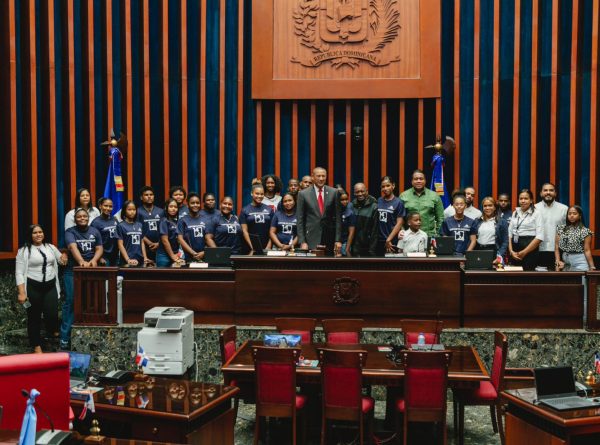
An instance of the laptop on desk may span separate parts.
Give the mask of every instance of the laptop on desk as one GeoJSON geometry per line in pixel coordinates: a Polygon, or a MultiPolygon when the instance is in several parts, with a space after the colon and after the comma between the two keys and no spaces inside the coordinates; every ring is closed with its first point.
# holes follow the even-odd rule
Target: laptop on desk
{"type": "Polygon", "coordinates": [[[260,237],[259,235],[255,234],[249,234],[250,239],[252,246],[254,256],[255,255],[263,255],[265,254],[264,249],[264,247],[261,242],[260,237]]]}
{"type": "Polygon", "coordinates": [[[443,236],[435,238],[436,244],[435,251],[436,255],[453,255],[455,247],[455,240],[454,236],[443,236]]]}
{"type": "Polygon", "coordinates": [[[88,376],[91,360],[91,356],[90,354],[71,351],[69,353],[68,351],[70,364],[69,366],[70,372],[70,388],[82,387],[86,384],[88,376]]]}
{"type": "Polygon", "coordinates": [[[579,396],[577,394],[572,367],[567,366],[555,367],[538,368],[534,369],[535,383],[538,403],[543,404],[559,411],[600,407],[600,402],[596,402],[579,396]]]}
{"type": "Polygon", "coordinates": [[[472,251],[466,251],[465,254],[466,259],[465,268],[467,270],[493,270],[493,262],[495,259],[495,252],[492,250],[474,250],[472,251]]]}
{"type": "Polygon", "coordinates": [[[231,257],[232,248],[228,247],[206,247],[204,251],[205,253],[204,257],[204,261],[212,267],[222,267],[231,266],[231,262],[230,255],[231,257]]]}

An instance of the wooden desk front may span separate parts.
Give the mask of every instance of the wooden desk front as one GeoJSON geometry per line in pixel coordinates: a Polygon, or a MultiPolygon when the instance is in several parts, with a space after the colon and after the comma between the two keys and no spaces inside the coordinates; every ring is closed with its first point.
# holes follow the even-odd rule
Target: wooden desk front
{"type": "MultiPolygon", "coordinates": [[[[103,390],[94,394],[95,413],[93,417],[99,420],[103,433],[117,438],[199,445],[228,444],[233,445],[235,415],[232,400],[240,390],[235,387],[162,378],[150,378],[143,381],[134,381],[118,386],[105,386],[103,390]]],[[[71,404],[77,418],[83,407],[83,401],[72,400],[71,404]]],[[[79,431],[87,435],[89,431],[79,431]]]]}
{"type": "Polygon", "coordinates": [[[527,388],[523,389],[503,391],[502,396],[508,403],[506,414],[506,445],[588,445],[600,443],[600,408],[577,410],[558,411],[543,405],[537,405],[532,402],[537,398],[535,388],[527,388]]]}
{"type": "Polygon", "coordinates": [[[461,274],[460,263],[463,257],[409,258],[359,258],[235,256],[233,260],[235,273],[236,324],[273,324],[274,317],[283,316],[329,318],[364,318],[369,326],[397,326],[400,318],[435,318],[438,312],[447,327],[459,327],[461,315],[461,274]]]}
{"type": "MultiPolygon", "coordinates": [[[[370,344],[348,345],[330,345],[324,343],[320,344],[305,344],[301,346],[304,359],[317,360],[317,348],[335,348],[347,350],[364,350],[368,352],[367,360],[363,369],[363,381],[365,385],[401,386],[405,372],[401,365],[397,365],[386,357],[387,353],[378,351],[378,345],[370,344]]],[[[470,387],[479,384],[479,381],[489,380],[488,374],[476,350],[472,347],[465,346],[463,347],[447,347],[453,354],[448,373],[449,385],[457,387],[470,387]]],[[[224,375],[239,382],[253,382],[255,370],[251,350],[254,345],[261,346],[263,341],[246,341],[222,368],[224,375]]],[[[298,383],[320,383],[320,367],[298,367],[296,369],[298,383]]]]}
{"type": "Polygon", "coordinates": [[[584,289],[582,279],[585,273],[579,272],[521,272],[468,271],[464,272],[464,327],[525,328],[567,328],[580,329],[583,325],[583,303],[584,289]]]}

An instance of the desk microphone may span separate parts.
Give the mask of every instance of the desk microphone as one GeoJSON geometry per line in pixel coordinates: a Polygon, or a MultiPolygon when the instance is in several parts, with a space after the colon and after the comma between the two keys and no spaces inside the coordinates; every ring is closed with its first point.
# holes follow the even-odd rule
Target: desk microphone
{"type": "MultiPolygon", "coordinates": [[[[54,426],[54,424],[51,418],[48,414],[39,404],[40,403],[34,403],[34,407],[41,412],[48,421],[51,427],[51,431],[53,432],[55,431],[54,426]]],[[[29,399],[30,395],[28,391],[24,389],[21,389],[21,394],[22,394],[24,398],[29,399]]]]}

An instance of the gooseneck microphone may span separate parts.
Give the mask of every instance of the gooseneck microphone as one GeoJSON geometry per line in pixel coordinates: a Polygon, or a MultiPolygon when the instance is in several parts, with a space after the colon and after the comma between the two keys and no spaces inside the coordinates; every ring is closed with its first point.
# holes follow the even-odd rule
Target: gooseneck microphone
{"type": "MultiPolygon", "coordinates": [[[[48,421],[51,427],[52,434],[53,433],[55,432],[54,425],[54,424],[51,418],[48,414],[39,404],[35,403],[34,402],[34,407],[41,412],[48,421]]],[[[28,391],[24,389],[21,389],[21,393],[26,399],[30,399],[30,395],[28,391]]]]}

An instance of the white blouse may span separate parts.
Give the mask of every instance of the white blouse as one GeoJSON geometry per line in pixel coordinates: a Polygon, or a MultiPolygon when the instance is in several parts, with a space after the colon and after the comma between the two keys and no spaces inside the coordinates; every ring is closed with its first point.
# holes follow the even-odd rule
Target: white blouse
{"type": "MultiPolygon", "coordinates": [[[[31,246],[31,250],[27,247],[20,248],[17,254],[16,259],[15,273],[17,286],[24,284],[26,292],[27,279],[43,282],[43,264],[44,260],[40,250],[46,255],[46,282],[58,277],[58,262],[61,256],[61,252],[52,244],[47,243],[40,246],[31,246]]],[[[60,295],[59,279],[55,280],[58,295],[60,295]]]]}
{"type": "Polygon", "coordinates": [[[511,219],[509,226],[509,234],[512,238],[522,236],[533,236],[540,241],[544,241],[544,232],[541,212],[535,211],[531,208],[524,213],[520,207],[517,207],[511,219]]]}

